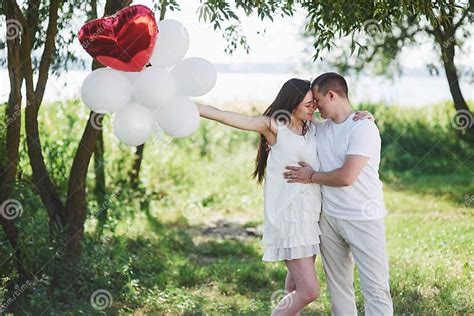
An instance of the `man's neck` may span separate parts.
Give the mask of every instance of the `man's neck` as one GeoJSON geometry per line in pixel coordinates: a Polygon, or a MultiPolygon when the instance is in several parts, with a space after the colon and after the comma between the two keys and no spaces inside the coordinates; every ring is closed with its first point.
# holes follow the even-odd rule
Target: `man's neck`
{"type": "Polygon", "coordinates": [[[350,104],[348,103],[346,103],[341,106],[339,111],[335,114],[333,118],[330,119],[334,122],[334,123],[339,124],[347,120],[352,113],[354,113],[354,112],[350,104]]]}

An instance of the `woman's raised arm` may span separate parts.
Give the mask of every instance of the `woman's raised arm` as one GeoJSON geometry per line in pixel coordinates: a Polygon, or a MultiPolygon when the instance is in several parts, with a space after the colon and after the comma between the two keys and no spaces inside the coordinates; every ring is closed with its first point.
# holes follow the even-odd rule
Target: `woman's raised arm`
{"type": "Polygon", "coordinates": [[[249,131],[253,131],[261,133],[265,135],[270,132],[275,133],[273,126],[277,127],[269,116],[252,116],[238,113],[230,111],[224,111],[209,105],[200,104],[198,103],[197,105],[200,116],[222,123],[226,125],[240,129],[249,131]]]}

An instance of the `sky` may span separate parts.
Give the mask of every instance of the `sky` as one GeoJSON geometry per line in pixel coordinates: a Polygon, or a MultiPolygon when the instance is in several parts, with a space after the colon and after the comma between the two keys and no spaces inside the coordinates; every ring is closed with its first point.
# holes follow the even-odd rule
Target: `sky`
{"type": "MultiPolygon", "coordinates": [[[[262,22],[258,17],[240,14],[242,31],[247,37],[251,50],[250,54],[239,48],[234,55],[229,55],[224,52],[226,42],[220,31],[214,31],[212,25],[199,21],[197,12],[200,0],[179,0],[181,11],[167,11],[166,18],[178,20],[186,27],[190,36],[190,47],[185,57],[202,57],[215,64],[270,63],[298,64],[311,58],[304,53],[305,44],[300,37],[304,23],[305,11],[297,11],[294,17],[275,17],[273,22],[266,20],[262,22]]],[[[360,91],[360,100],[384,100],[392,104],[422,105],[429,104],[450,98],[449,89],[443,72],[439,78],[429,78],[427,73],[423,79],[417,77],[397,80],[396,85],[371,76],[365,80],[354,79],[354,91],[360,91]],[[365,86],[356,87],[361,81],[365,86]]],[[[240,74],[219,74],[217,85],[207,97],[217,100],[252,99],[271,99],[282,84],[292,74],[251,74],[249,65],[245,65],[239,69],[240,74]],[[265,82],[265,85],[255,85],[255,82],[265,82]]],[[[401,55],[401,63],[404,69],[420,69],[424,72],[428,63],[436,62],[438,58],[430,41],[418,46],[404,49],[401,55]]],[[[58,98],[58,91],[69,97],[77,95],[81,83],[87,73],[88,69],[79,75],[72,72],[63,74],[62,78],[57,79],[58,82],[68,82],[71,86],[68,91],[61,87],[46,95],[51,100],[58,98]]],[[[474,39],[464,46],[465,54],[457,54],[457,65],[462,64],[474,68],[473,58],[465,52],[474,52],[474,39]]],[[[8,73],[3,69],[0,73],[0,96],[3,100],[8,94],[8,73]]],[[[76,39],[72,48],[80,57],[86,60],[86,65],[90,65],[91,58],[82,48],[76,39]]],[[[465,81],[462,88],[467,99],[474,99],[474,87],[465,81]]],[[[142,4],[151,8],[155,7],[151,0],[136,0],[132,4],[142,4]]],[[[105,0],[99,0],[98,13],[102,17],[105,0]]],[[[74,21],[74,28],[78,29],[85,21],[74,21]]],[[[3,22],[0,26],[0,32],[5,35],[3,22]]],[[[315,74],[311,70],[303,76],[310,76],[315,74]]],[[[335,47],[330,53],[337,52],[335,47]]],[[[53,81],[49,86],[55,86],[53,81]]]]}
{"type": "MultiPolygon", "coordinates": [[[[230,56],[224,52],[226,44],[220,32],[215,32],[210,25],[198,20],[197,10],[199,6],[199,0],[180,1],[181,11],[168,11],[165,17],[178,20],[185,25],[190,35],[191,44],[187,56],[201,56],[215,63],[263,63],[267,62],[274,63],[298,63],[306,56],[302,53],[306,47],[300,37],[304,23],[305,12],[298,10],[293,18],[285,17],[276,17],[273,22],[269,21],[262,22],[257,16],[247,17],[243,14],[239,15],[243,32],[247,36],[251,51],[248,55],[243,49],[239,49],[235,55],[230,56]]],[[[402,67],[415,68],[423,67],[437,58],[430,40],[417,47],[404,49],[401,58],[402,67]]],[[[459,58],[458,62],[462,64],[472,64],[471,57],[466,55],[459,58]]],[[[152,0],[138,0],[132,4],[143,4],[152,8],[152,0]]],[[[474,47],[473,40],[464,47],[472,52],[474,47]]]]}
{"type": "MultiPolygon", "coordinates": [[[[212,25],[203,22],[198,20],[197,10],[199,6],[199,1],[189,0],[184,1],[179,1],[181,7],[181,11],[166,11],[166,18],[180,21],[187,29],[190,35],[190,47],[186,56],[198,56],[203,57],[215,63],[235,63],[296,62],[300,60],[304,47],[302,42],[297,40],[298,34],[298,29],[304,16],[300,12],[294,20],[288,19],[276,18],[274,23],[262,22],[258,17],[246,17],[243,13],[241,16],[241,25],[244,33],[248,38],[252,53],[248,54],[242,49],[238,49],[236,53],[231,56],[225,53],[226,41],[222,36],[222,32],[214,31],[212,25]],[[257,34],[260,30],[261,34],[257,34]],[[265,34],[262,33],[266,30],[265,34]]],[[[142,4],[147,6],[153,8],[152,0],[141,0],[139,1],[134,1],[133,4],[142,4]]]]}
{"type": "MultiPolygon", "coordinates": [[[[301,40],[301,34],[303,30],[305,14],[303,10],[299,9],[293,17],[275,17],[273,22],[268,20],[262,21],[256,16],[247,17],[242,11],[240,15],[242,31],[247,37],[251,50],[250,55],[240,48],[232,55],[225,53],[226,42],[220,31],[214,31],[212,25],[198,20],[197,10],[200,4],[200,0],[178,0],[182,11],[166,11],[166,18],[180,21],[187,29],[190,35],[190,47],[186,56],[199,56],[207,59],[214,63],[222,63],[226,64],[239,63],[299,63],[311,57],[304,53],[306,44],[301,40]]],[[[425,68],[426,64],[437,61],[437,55],[433,49],[433,45],[430,40],[422,40],[420,46],[403,49],[401,56],[401,65],[406,68],[425,68]]],[[[473,68],[472,55],[474,51],[474,39],[471,38],[470,42],[464,45],[464,53],[458,51],[456,56],[458,64],[469,65],[473,68]]],[[[73,50],[86,60],[91,59],[76,40],[73,44],[73,50]]],[[[153,0],[135,0],[132,4],[143,4],[153,9],[153,0]]],[[[99,0],[98,13],[102,17],[105,0],[99,0]]],[[[74,29],[79,29],[83,21],[74,21],[74,29]]],[[[0,30],[4,34],[4,23],[2,15],[0,30]]],[[[474,32],[474,25],[471,30],[474,32]]],[[[334,52],[338,48],[333,48],[334,52]]]]}

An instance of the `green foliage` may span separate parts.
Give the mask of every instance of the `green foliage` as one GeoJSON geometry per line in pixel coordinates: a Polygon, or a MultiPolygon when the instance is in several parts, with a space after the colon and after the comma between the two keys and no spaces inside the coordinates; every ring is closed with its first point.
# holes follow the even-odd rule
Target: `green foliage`
{"type": "Polygon", "coordinates": [[[4,303],[2,303],[6,300],[7,290],[6,286],[10,278],[7,276],[0,278],[0,308],[1,310],[4,303]]]}
{"type": "MultiPolygon", "coordinates": [[[[402,71],[399,58],[403,49],[429,41],[433,44],[433,48],[439,58],[426,65],[432,75],[439,75],[447,67],[454,67],[444,64],[448,61],[446,57],[451,46],[455,47],[458,54],[469,56],[471,47],[465,45],[472,35],[472,24],[474,20],[474,4],[471,0],[466,2],[456,1],[422,1],[404,2],[400,5],[384,1],[366,3],[362,1],[360,6],[341,6],[339,1],[309,9],[311,22],[307,26],[305,35],[314,45],[315,52],[314,59],[320,57],[337,67],[340,72],[346,73],[353,70],[357,72],[371,72],[381,75],[392,76],[402,71]],[[339,50],[323,55],[319,54],[324,51],[328,52],[331,48],[337,46],[339,50]],[[334,12],[337,17],[328,16],[334,12]]],[[[458,75],[470,81],[474,80],[472,69],[466,67],[458,69],[458,75]]]]}
{"type": "MultiPolygon", "coordinates": [[[[90,195],[87,204],[88,213],[81,260],[65,265],[61,246],[50,243],[46,212],[33,187],[26,150],[21,149],[20,174],[13,197],[21,202],[25,212],[16,220],[26,258],[25,265],[38,276],[23,294],[9,307],[9,312],[39,314],[71,314],[71,310],[87,315],[114,314],[269,314],[272,308],[271,295],[283,289],[286,267],[281,263],[263,263],[259,237],[249,236],[244,229],[258,226],[262,223],[262,188],[250,177],[257,146],[258,134],[239,131],[203,119],[199,129],[192,137],[171,141],[151,142],[146,145],[139,190],[128,189],[127,176],[134,152],[113,137],[110,118],[105,118],[104,129],[109,221],[102,236],[96,234],[97,214],[101,207],[90,195]],[[101,312],[91,305],[91,295],[98,290],[108,290],[113,300],[111,306],[101,312]]],[[[474,231],[472,223],[474,185],[472,181],[472,146],[459,141],[450,123],[452,112],[448,103],[426,108],[400,108],[363,104],[358,107],[373,111],[384,142],[381,174],[384,178],[386,203],[389,211],[386,221],[391,271],[391,285],[396,314],[468,314],[474,311],[472,286],[473,268],[470,259],[474,255],[471,245],[474,231]],[[462,167],[458,160],[467,159],[462,167]]],[[[88,113],[79,101],[44,105],[39,114],[40,128],[47,163],[57,183],[65,184],[73,153],[88,113]]],[[[11,256],[11,248],[0,231],[0,279],[8,283],[0,286],[0,300],[13,296],[9,290],[20,283],[11,256]]],[[[329,299],[321,264],[318,258],[317,268],[321,286],[321,297],[307,308],[303,314],[330,314],[329,299]]],[[[363,314],[363,299],[357,279],[356,290],[359,313],[363,314]]],[[[93,166],[90,166],[88,189],[90,193],[93,186],[93,166]]]]}
{"type": "MultiPolygon", "coordinates": [[[[308,33],[312,35],[314,47],[314,58],[319,57],[322,51],[329,50],[335,46],[335,40],[345,36],[350,36],[352,51],[362,52],[374,43],[373,38],[378,37],[384,32],[386,38],[390,38],[393,30],[402,23],[409,22],[408,26],[417,26],[427,20],[431,25],[440,24],[445,24],[451,14],[456,14],[471,10],[471,4],[465,5],[441,1],[436,2],[428,1],[359,1],[350,5],[343,1],[257,1],[241,0],[231,3],[224,0],[201,0],[201,5],[198,11],[200,19],[213,24],[214,29],[225,29],[222,25],[239,24],[239,15],[243,14],[248,15],[256,14],[262,20],[273,20],[274,16],[292,16],[299,7],[307,13],[307,18],[305,28],[308,33]],[[366,33],[372,40],[365,43],[360,43],[358,35],[366,33]]],[[[414,35],[409,32],[402,32],[400,39],[410,38],[414,35]]],[[[391,53],[396,52],[390,47],[387,51],[391,53]]],[[[468,19],[472,19],[472,15],[468,15],[468,19]]]]}
{"type": "Polygon", "coordinates": [[[445,103],[436,105],[416,108],[384,106],[367,104],[359,104],[358,108],[367,110],[373,113],[380,131],[382,140],[382,157],[381,170],[392,171],[414,174],[449,174],[460,170],[474,170],[474,162],[471,158],[474,153],[474,146],[458,136],[457,130],[453,128],[453,119],[455,112],[450,104],[445,103]]]}

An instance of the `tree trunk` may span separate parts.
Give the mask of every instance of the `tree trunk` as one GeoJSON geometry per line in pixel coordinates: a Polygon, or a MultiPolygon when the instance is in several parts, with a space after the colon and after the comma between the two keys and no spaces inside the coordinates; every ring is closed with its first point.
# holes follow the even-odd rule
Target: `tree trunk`
{"type": "Polygon", "coordinates": [[[108,206],[106,202],[106,192],[105,173],[104,166],[105,162],[104,157],[104,147],[103,132],[101,129],[98,134],[97,140],[94,153],[95,182],[95,186],[94,191],[96,198],[100,211],[97,215],[98,217],[98,221],[99,235],[100,235],[107,221],[108,215],[108,206]]]}
{"type": "MultiPolygon", "coordinates": [[[[19,151],[21,124],[21,91],[22,81],[20,63],[20,42],[19,35],[7,40],[7,58],[8,70],[10,78],[10,91],[9,98],[6,110],[6,126],[5,159],[0,160],[0,222],[10,243],[13,248],[16,267],[18,272],[22,278],[31,277],[31,274],[24,268],[22,251],[19,242],[19,233],[15,225],[15,220],[21,213],[21,207],[16,206],[14,210],[14,214],[7,213],[8,201],[13,191],[18,167],[19,151]]],[[[15,9],[12,5],[10,0],[5,3],[5,11],[6,19],[11,21],[16,20],[15,9]]]]}
{"type": "Polygon", "coordinates": [[[474,129],[473,114],[469,109],[461,91],[457,69],[454,62],[456,44],[455,29],[451,24],[445,24],[442,30],[439,26],[434,28],[433,34],[441,50],[441,55],[443,64],[451,95],[453,100],[454,106],[457,112],[452,119],[452,121],[459,133],[460,137],[470,142],[470,141],[474,140],[474,129]],[[458,125],[458,118],[460,123],[458,125]]]}
{"type": "Polygon", "coordinates": [[[85,129],[75,154],[69,177],[68,190],[68,197],[66,205],[69,226],[68,229],[68,237],[70,241],[68,245],[68,253],[74,257],[79,254],[81,246],[81,242],[86,214],[86,176],[90,160],[94,151],[98,136],[100,131],[97,127],[97,118],[104,115],[91,112],[85,129]]]}
{"type": "Polygon", "coordinates": [[[64,207],[51,180],[44,161],[39,136],[37,116],[39,108],[39,104],[29,104],[26,109],[26,138],[28,149],[28,153],[33,173],[34,182],[33,186],[37,189],[41,199],[48,212],[51,232],[54,235],[62,232],[66,223],[64,207]]]}
{"type": "Polygon", "coordinates": [[[442,56],[443,63],[447,80],[448,80],[449,88],[451,93],[455,108],[457,111],[462,110],[469,111],[467,104],[462,94],[460,87],[458,74],[457,69],[454,63],[455,49],[455,44],[451,41],[447,40],[446,42],[441,44],[442,56]]]}
{"type": "Polygon", "coordinates": [[[27,103],[25,114],[25,122],[26,138],[29,158],[33,173],[34,186],[38,191],[41,199],[47,210],[50,222],[50,227],[53,240],[55,235],[62,232],[66,223],[64,206],[53,184],[44,161],[40,139],[38,125],[38,114],[42,101],[48,77],[49,70],[52,55],[55,49],[55,42],[57,31],[57,25],[59,4],[59,0],[51,0],[49,8],[49,18],[47,30],[47,35],[41,60],[39,67],[36,89],[34,89],[32,64],[30,59],[31,53],[31,40],[33,25],[23,29],[22,48],[23,72],[26,81],[27,103]]]}
{"type": "Polygon", "coordinates": [[[136,148],[133,165],[131,172],[130,170],[129,179],[130,186],[133,190],[138,188],[139,180],[139,175],[143,158],[144,144],[142,144],[136,148]]]}
{"type": "MultiPolygon", "coordinates": [[[[104,226],[107,220],[108,216],[107,212],[108,206],[106,202],[106,193],[105,170],[104,147],[103,132],[101,128],[98,135],[94,153],[94,160],[95,182],[94,192],[96,200],[99,206],[100,211],[97,215],[98,219],[98,227],[99,237],[101,234],[104,226]]],[[[88,19],[95,19],[98,17],[97,12],[97,0],[91,0],[90,3],[91,7],[91,11],[89,12],[88,19]]],[[[93,70],[104,66],[94,60],[93,61],[90,68],[93,70]]]]}
{"type": "MultiPolygon", "coordinates": [[[[91,112],[86,126],[75,154],[69,177],[68,190],[68,198],[66,204],[67,215],[69,226],[68,234],[71,241],[67,248],[67,257],[72,258],[78,256],[81,250],[81,243],[86,215],[86,179],[88,166],[96,145],[100,132],[101,119],[103,115],[91,112]]],[[[107,0],[105,7],[104,15],[110,15],[123,8],[130,5],[133,0],[107,0]]]]}

